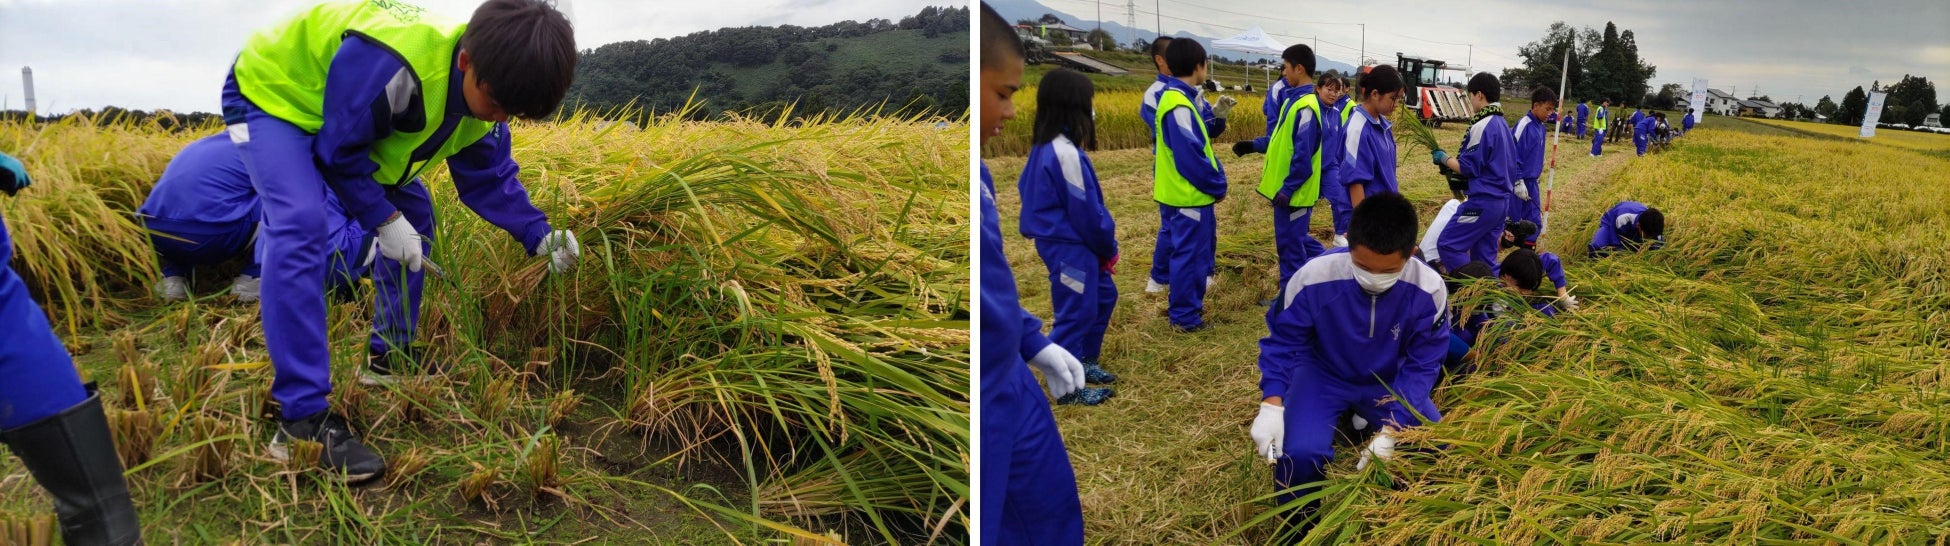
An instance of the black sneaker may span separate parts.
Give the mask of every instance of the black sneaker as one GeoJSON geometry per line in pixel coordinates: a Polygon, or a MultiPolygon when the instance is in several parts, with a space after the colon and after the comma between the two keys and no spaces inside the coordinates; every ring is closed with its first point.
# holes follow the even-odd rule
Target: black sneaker
{"type": "Polygon", "coordinates": [[[1086,382],[1089,384],[1112,384],[1116,382],[1118,377],[1114,374],[1102,368],[1099,362],[1095,359],[1086,359],[1082,361],[1084,366],[1086,382]]]}
{"type": "Polygon", "coordinates": [[[358,375],[359,383],[366,386],[396,386],[402,381],[415,380],[444,372],[443,368],[432,363],[425,356],[425,349],[416,346],[404,351],[396,350],[380,353],[369,351],[367,365],[358,375]]]}
{"type": "Polygon", "coordinates": [[[1083,387],[1058,399],[1057,404],[1062,405],[1079,404],[1087,406],[1099,405],[1115,396],[1115,392],[1112,388],[1100,387],[1083,387]]]}
{"type": "Polygon", "coordinates": [[[342,417],[325,410],[310,418],[298,420],[281,420],[269,447],[270,457],[282,462],[290,459],[290,443],[299,440],[307,440],[319,443],[322,447],[317,465],[327,470],[332,477],[348,483],[360,483],[384,475],[385,461],[365,446],[352,432],[342,417]]]}

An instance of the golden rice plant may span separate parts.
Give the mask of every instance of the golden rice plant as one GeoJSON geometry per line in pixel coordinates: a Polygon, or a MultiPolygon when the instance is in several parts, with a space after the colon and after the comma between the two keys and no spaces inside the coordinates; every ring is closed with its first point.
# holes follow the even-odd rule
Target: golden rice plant
{"type": "Polygon", "coordinates": [[[203,415],[191,419],[190,427],[191,433],[190,443],[196,446],[186,468],[191,481],[201,481],[222,479],[230,472],[230,460],[234,451],[236,441],[227,437],[233,433],[231,426],[221,419],[203,415]]]}
{"type": "Polygon", "coordinates": [[[52,546],[58,525],[55,514],[50,512],[23,515],[17,514],[0,514],[0,544],[20,546],[52,546]]]}
{"type": "MultiPolygon", "coordinates": [[[[1151,147],[1155,141],[1149,123],[1138,114],[1144,98],[1142,91],[1099,91],[1092,97],[1096,113],[1095,124],[1098,149],[1107,150],[1151,147]]],[[[1036,108],[1036,82],[1025,82],[1026,86],[1014,94],[1015,119],[1004,124],[1002,132],[990,139],[983,150],[983,156],[1026,156],[1032,146],[1032,131],[1036,108]]],[[[1228,115],[1226,132],[1212,137],[1215,152],[1226,153],[1219,145],[1264,136],[1266,119],[1261,107],[1264,101],[1264,92],[1252,93],[1226,90],[1223,95],[1233,97],[1237,102],[1228,115]]],[[[1208,92],[1204,95],[1208,101],[1216,101],[1218,94],[1208,92]]]]}
{"type": "Polygon", "coordinates": [[[154,451],[162,426],[155,417],[157,410],[127,410],[116,408],[108,408],[107,416],[118,456],[126,469],[148,461],[154,451]]]}

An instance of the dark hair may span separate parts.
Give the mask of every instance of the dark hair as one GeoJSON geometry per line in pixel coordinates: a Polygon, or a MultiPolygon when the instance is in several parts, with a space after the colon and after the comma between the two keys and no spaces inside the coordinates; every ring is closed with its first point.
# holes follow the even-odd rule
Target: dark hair
{"type": "Polygon", "coordinates": [[[1456,294],[1461,291],[1467,281],[1490,278],[1493,274],[1491,267],[1486,263],[1478,261],[1473,261],[1451,271],[1444,281],[1445,286],[1452,295],[1456,294]]]}
{"type": "Polygon", "coordinates": [[[1092,101],[1095,86],[1089,78],[1078,72],[1060,67],[1044,75],[1038,86],[1032,142],[1039,145],[1053,140],[1059,135],[1067,136],[1079,146],[1088,149],[1095,149],[1092,101]]]}
{"type": "Polygon", "coordinates": [[[1280,57],[1288,64],[1301,66],[1310,78],[1315,74],[1316,62],[1315,54],[1310,47],[1304,44],[1296,44],[1285,49],[1280,57]]]}
{"type": "Polygon", "coordinates": [[[1207,59],[1206,50],[1194,39],[1177,39],[1172,41],[1166,50],[1165,55],[1166,64],[1173,77],[1190,77],[1207,59]]]}
{"type": "Polygon", "coordinates": [[[1637,224],[1640,230],[1641,236],[1647,239],[1656,239],[1662,237],[1665,226],[1663,215],[1657,208],[1649,208],[1640,214],[1637,220],[1637,224]]]}
{"type": "Polygon", "coordinates": [[[1468,94],[1482,93],[1486,98],[1488,102],[1500,102],[1500,84],[1495,76],[1487,72],[1479,72],[1470,79],[1465,88],[1468,94]]]}
{"type": "Polygon", "coordinates": [[[1344,87],[1347,80],[1337,73],[1329,71],[1317,81],[1318,86],[1323,88],[1334,87],[1344,87]]]}
{"type": "Polygon", "coordinates": [[[1538,225],[1527,220],[1521,220],[1506,223],[1505,230],[1511,234],[1514,240],[1500,243],[1500,247],[1507,248],[1518,246],[1530,247],[1524,243],[1539,232],[1538,225]]]}
{"type": "Polygon", "coordinates": [[[1419,225],[1413,205],[1400,194],[1389,192],[1367,197],[1354,209],[1347,235],[1349,246],[1361,246],[1378,253],[1410,256],[1416,248],[1416,232],[1419,225]]]}
{"type": "Polygon", "coordinates": [[[1694,113],[1696,111],[1692,108],[1688,108],[1687,111],[1688,114],[1694,113]]]}
{"type": "Polygon", "coordinates": [[[461,48],[469,53],[471,66],[494,100],[510,115],[528,119],[544,118],[552,114],[562,101],[574,77],[578,56],[571,23],[548,2],[541,0],[487,0],[475,10],[460,40],[461,48]]]}
{"type": "Polygon", "coordinates": [[[1168,36],[1160,36],[1151,41],[1150,52],[1152,57],[1164,57],[1169,46],[1175,39],[1168,36]]]}
{"type": "Polygon", "coordinates": [[[1500,266],[1500,276],[1510,276],[1517,282],[1518,288],[1528,291],[1534,291],[1540,286],[1542,275],[1542,264],[1539,255],[1528,249],[1519,249],[1505,256],[1500,266]]]}
{"type": "Polygon", "coordinates": [[[1381,65],[1373,68],[1367,73],[1360,77],[1359,84],[1361,91],[1361,98],[1365,99],[1369,93],[1390,94],[1403,89],[1404,83],[1398,71],[1393,66],[1381,65]]]}
{"type": "Polygon", "coordinates": [[[1531,94],[1530,99],[1533,104],[1554,103],[1558,103],[1558,98],[1555,92],[1549,88],[1540,86],[1534,89],[1531,94]]]}
{"type": "Polygon", "coordinates": [[[982,2],[981,33],[982,47],[981,51],[982,65],[983,69],[1001,69],[1008,63],[1021,63],[1027,56],[1020,38],[1012,27],[990,5],[982,2]]]}

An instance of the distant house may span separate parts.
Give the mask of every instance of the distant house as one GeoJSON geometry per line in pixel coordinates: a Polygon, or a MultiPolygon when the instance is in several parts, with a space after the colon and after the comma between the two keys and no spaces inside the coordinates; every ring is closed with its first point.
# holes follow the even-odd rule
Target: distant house
{"type": "Polygon", "coordinates": [[[1717,89],[1709,89],[1705,107],[1707,111],[1719,115],[1730,116],[1737,115],[1740,100],[1725,92],[1717,89]]]}
{"type": "Polygon", "coordinates": [[[1782,112],[1783,108],[1769,101],[1757,100],[1745,100],[1737,102],[1739,115],[1749,115],[1768,118],[1778,118],[1782,112]]]}
{"type": "Polygon", "coordinates": [[[1033,37],[1052,42],[1056,41],[1054,37],[1057,33],[1068,36],[1070,43],[1080,45],[1084,44],[1090,31],[1078,28],[1060,22],[1051,24],[1017,24],[1018,35],[1025,37],[1033,37]]]}

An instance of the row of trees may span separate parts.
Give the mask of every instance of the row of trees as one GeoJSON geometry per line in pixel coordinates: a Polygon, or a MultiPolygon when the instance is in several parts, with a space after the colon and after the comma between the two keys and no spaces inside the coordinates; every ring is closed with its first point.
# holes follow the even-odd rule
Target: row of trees
{"type": "Polygon", "coordinates": [[[1569,100],[1609,100],[1630,106],[1646,105],[1647,97],[1667,97],[1666,90],[1650,95],[1648,82],[1656,73],[1656,66],[1645,62],[1639,55],[1634,32],[1629,30],[1620,31],[1614,23],[1608,21],[1601,32],[1589,27],[1578,29],[1562,21],[1551,23],[1545,36],[1520,48],[1521,67],[1505,68],[1500,78],[1504,85],[1521,88],[1546,87],[1555,89],[1566,72],[1563,68],[1566,51],[1570,52],[1568,78],[1569,100]]]}
{"type": "Polygon", "coordinates": [[[100,110],[84,109],[50,116],[32,115],[23,110],[0,110],[0,121],[21,122],[56,122],[72,117],[87,120],[101,126],[127,122],[142,124],[154,123],[160,128],[171,131],[180,131],[209,126],[213,127],[221,123],[221,115],[207,112],[180,113],[161,109],[151,111],[126,109],[115,106],[108,106],[100,110]]]}

